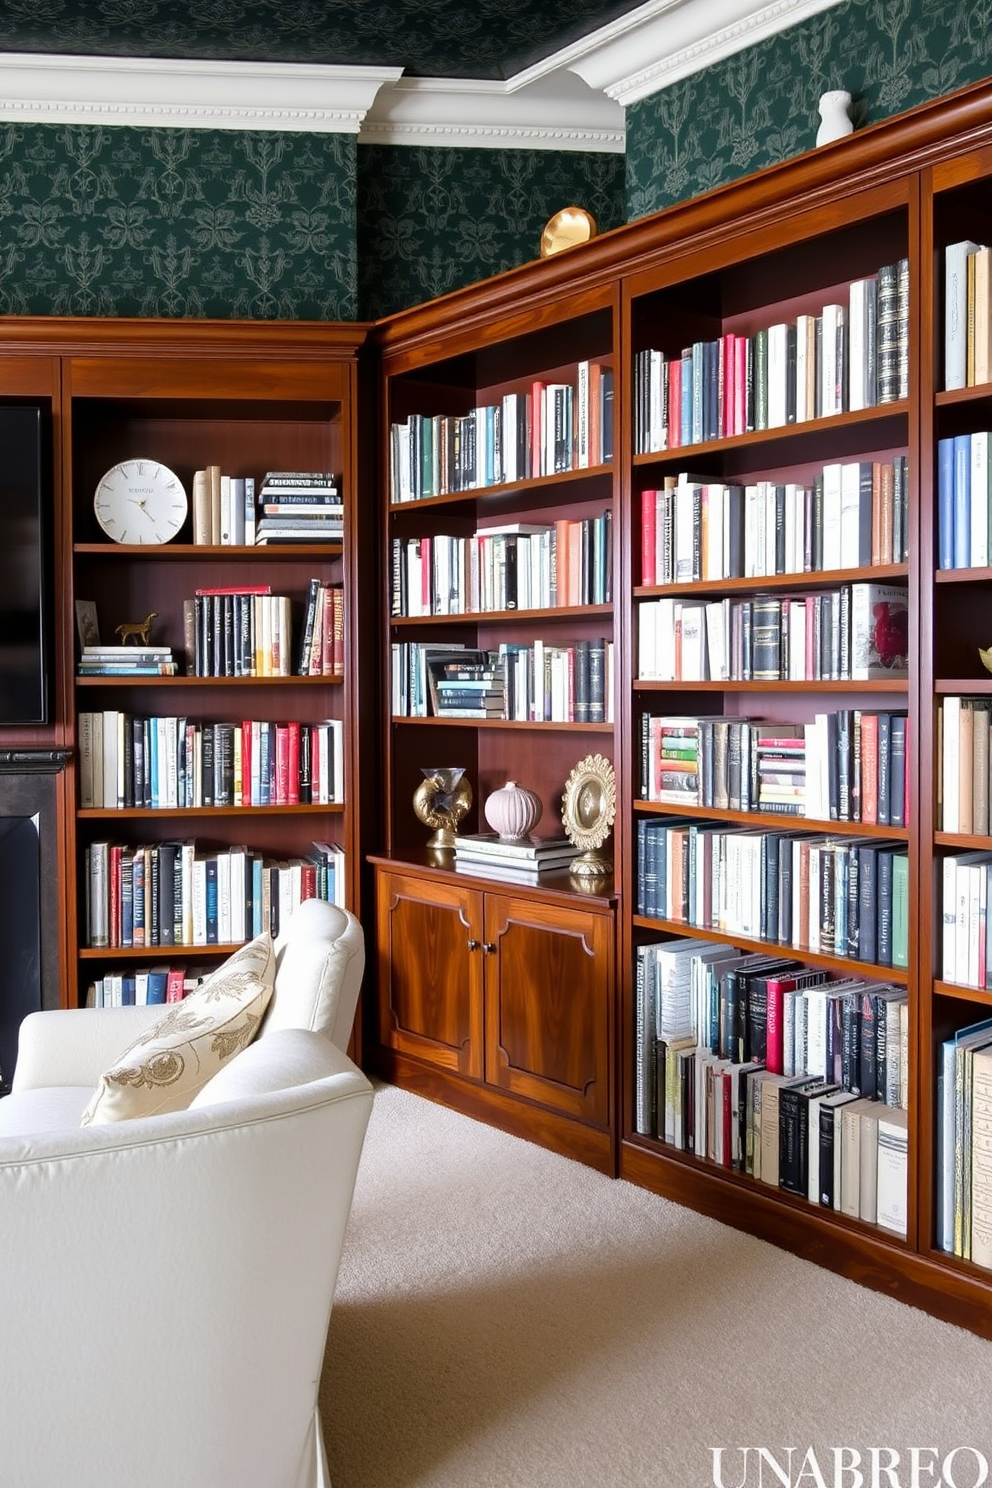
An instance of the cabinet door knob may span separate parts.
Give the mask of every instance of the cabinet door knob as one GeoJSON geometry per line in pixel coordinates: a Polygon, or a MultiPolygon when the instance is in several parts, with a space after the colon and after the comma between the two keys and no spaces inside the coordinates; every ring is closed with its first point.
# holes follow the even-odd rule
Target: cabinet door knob
{"type": "Polygon", "coordinates": [[[485,954],[491,955],[496,953],[496,943],[486,942],[483,945],[483,950],[485,954]]]}
{"type": "Polygon", "coordinates": [[[468,950],[471,952],[477,950],[479,947],[479,941],[474,939],[469,939],[467,943],[468,950]]]}

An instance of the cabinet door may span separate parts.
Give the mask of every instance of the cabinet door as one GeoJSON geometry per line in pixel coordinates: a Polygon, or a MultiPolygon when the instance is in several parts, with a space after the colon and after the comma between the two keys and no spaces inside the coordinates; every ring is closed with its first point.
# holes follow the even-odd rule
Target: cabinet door
{"type": "Polygon", "coordinates": [[[610,916],[491,893],[486,896],[485,915],[486,975],[486,1081],[570,1115],[605,1127],[609,1120],[610,1011],[613,999],[613,922],[610,916]]]}
{"type": "Polygon", "coordinates": [[[456,886],[386,871],[377,877],[377,922],[380,1028],[381,1043],[391,1048],[477,1080],[483,1077],[483,1012],[481,936],[481,893],[456,886]]]}

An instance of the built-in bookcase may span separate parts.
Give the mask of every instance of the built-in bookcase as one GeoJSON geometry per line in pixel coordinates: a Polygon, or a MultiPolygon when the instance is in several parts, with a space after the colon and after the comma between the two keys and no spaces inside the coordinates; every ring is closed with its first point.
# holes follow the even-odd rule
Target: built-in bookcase
{"type": "Polygon", "coordinates": [[[444,327],[429,343],[384,331],[382,415],[384,544],[388,621],[383,662],[390,713],[385,742],[386,853],[375,858],[378,885],[379,1067],[391,1078],[448,1100],[612,1172],[616,1161],[614,1106],[615,931],[612,875],[579,886],[561,869],[529,877],[492,868],[460,871],[456,853],[427,848],[430,832],[413,812],[413,795],[430,767],[463,768],[475,799],[458,830],[467,834],[488,830],[483,805],[510,780],[537,792],[544,810],[534,834],[560,839],[562,792],[574,765],[592,753],[613,761],[617,683],[614,628],[618,530],[616,494],[616,291],[609,287],[591,294],[563,295],[534,316],[511,310],[444,327]],[[428,658],[460,650],[484,657],[495,679],[487,717],[473,716],[470,694],[448,706],[428,682],[428,658]]]}
{"type": "MultiPolygon", "coordinates": [[[[274,925],[273,880],[290,891],[312,871],[312,888],[360,911],[362,802],[373,798],[359,771],[357,716],[375,717],[376,696],[361,656],[362,593],[358,581],[362,535],[371,529],[357,481],[357,356],[365,328],[196,323],[7,321],[0,343],[1,382],[10,395],[49,397],[52,483],[53,709],[49,727],[4,741],[69,746],[73,760],[60,785],[59,839],[62,922],[58,928],[64,1005],[83,1006],[99,983],[108,1000],[126,999],[154,965],[171,965],[173,997],[183,979],[209,969],[253,930],[247,916],[228,910],[222,923],[206,924],[207,882],[253,898],[236,877],[254,860],[269,870],[268,925],[274,925]],[[194,530],[193,501],[196,472],[212,465],[259,488],[267,470],[335,472],[347,503],[343,533],[333,541],[265,546],[206,542],[194,530]],[[292,788],[265,803],[241,789],[212,793],[201,774],[195,794],[176,788],[177,753],[206,739],[225,748],[254,721],[284,748],[303,733],[337,745],[336,775],[331,793],[292,788]],[[262,656],[214,668],[201,676],[195,662],[195,599],[201,590],[271,592],[290,631],[280,636],[290,664],[271,676],[262,656]],[[162,463],[180,479],[190,503],[186,522],[169,542],[152,544],[112,542],[93,511],[97,484],[114,465],[130,460],[162,463]],[[95,619],[103,645],[122,642],[118,628],[149,620],[143,643],[164,648],[169,664],[159,672],[83,674],[78,661],[95,619]],[[301,673],[301,652],[308,602],[318,583],[340,592],[339,663],[333,675],[301,673]],[[158,885],[155,934],[134,935],[131,873],[138,858],[169,873],[169,886],[158,885]],[[118,768],[93,786],[94,721],[114,727],[118,768]],[[178,911],[182,887],[186,929],[192,922],[190,859],[198,860],[195,883],[205,891],[193,935],[183,934],[178,911]],[[106,932],[111,908],[110,865],[114,863],[114,930],[106,932]],[[92,915],[94,899],[105,892],[107,916],[92,915]],[[328,844],[330,854],[314,861],[313,843],[328,844]],[[327,865],[333,860],[337,887],[327,889],[327,865]],[[176,913],[166,929],[168,901],[174,894],[176,913]]],[[[218,599],[215,618],[232,617],[218,599]]]]}
{"type": "MultiPolygon", "coordinates": [[[[974,926],[967,957],[944,976],[945,881],[963,853],[991,853],[987,781],[964,818],[943,817],[946,781],[964,788],[941,739],[955,717],[981,735],[992,688],[978,655],[992,546],[971,506],[976,545],[942,565],[939,464],[944,441],[992,432],[989,385],[979,375],[950,390],[943,385],[947,248],[991,241],[992,91],[984,84],[638,222],[583,247],[401,315],[379,327],[383,430],[413,414],[459,414],[588,357],[614,369],[613,472],[571,472],[460,495],[393,501],[383,480],[386,644],[461,640],[473,646],[549,633],[612,636],[616,693],[611,725],[447,721],[394,715],[387,731],[389,848],[412,859],[423,836],[408,805],[422,763],[465,764],[482,797],[507,774],[546,793],[579,742],[610,752],[617,769],[615,1117],[620,1174],[987,1334],[992,1322],[981,1191],[989,1177],[948,1124],[946,1045],[989,1011],[989,973],[975,937],[988,920],[983,859],[963,863],[974,926]],[[393,541],[448,531],[467,538],[488,522],[595,513],[610,485],[613,505],[614,582],[606,612],[413,616],[394,606],[393,541]],[[815,1071],[842,1085],[830,1135],[857,1134],[860,1151],[840,1204],[795,1180],[790,1143],[800,1121],[823,1114],[757,1071],[769,1020],[790,1006],[794,1059],[797,1018],[831,1004],[841,1057],[814,1038],[815,1071]],[[752,1016],[726,1044],[711,967],[732,953],[795,961],[800,989],[757,987],[752,1016]],[[758,1169],[745,1115],[760,1084],[779,1105],[776,1151],[758,1169]],[[680,999],[651,999],[650,980],[678,961],[697,963],[680,999]],[[862,1035],[873,1019],[889,1041],[884,1060],[876,1038],[873,1101],[862,1035]],[[978,1246],[947,1245],[948,1202],[959,1232],[964,1205],[978,1246]],[[698,1109],[687,1120],[685,1087],[702,1072],[698,1109]],[[672,1059],[681,1084],[657,1105],[672,1059]],[[957,1157],[959,1180],[948,1201],[944,1177],[957,1157]],[[807,874],[823,899],[811,920],[807,874]]],[[[474,964],[426,982],[414,964],[430,959],[436,925],[426,903],[453,890],[453,870],[420,862],[414,889],[387,854],[377,860],[380,1048],[385,1068],[433,1094],[509,1124],[507,1108],[482,1097],[492,1026],[459,1010],[449,990],[474,964]],[[429,1052],[444,1045],[461,1083],[425,1075],[429,1052]],[[417,921],[420,938],[412,955],[399,930],[417,921]]],[[[550,1140],[535,1091],[513,1129],[550,1140]]],[[[981,1118],[983,1062],[974,1059],[970,1115],[981,1118]]],[[[980,470],[988,441],[971,438],[969,471],[980,470]]],[[[498,1006],[498,993],[481,977],[478,1007],[498,1006]]],[[[745,989],[736,976],[726,987],[737,1019],[745,989]]],[[[971,760],[972,779],[988,768],[984,742],[971,760]]],[[[487,910],[462,904],[464,924],[487,910]]]]}

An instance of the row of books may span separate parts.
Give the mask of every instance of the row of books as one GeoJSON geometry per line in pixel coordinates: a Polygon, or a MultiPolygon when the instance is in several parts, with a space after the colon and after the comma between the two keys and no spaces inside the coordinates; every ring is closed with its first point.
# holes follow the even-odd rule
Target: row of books
{"type": "Polygon", "coordinates": [[[238,723],[201,721],[181,716],[138,717],[119,710],[80,711],[78,729],[80,806],[84,809],[159,809],[306,804],[325,805],[344,800],[344,740],[341,720],[323,720],[319,722],[246,720],[238,723]]]}
{"type": "Polygon", "coordinates": [[[880,1098],[893,1105],[905,1105],[908,1088],[908,999],[906,990],[855,975],[841,978],[780,953],[742,952],[738,948],[686,938],[638,947],[637,976],[638,996],[655,997],[645,1016],[654,1018],[653,1031],[669,1043],[688,1038],[706,1052],[737,1062],[761,1062],[774,1074],[828,1078],[859,1095],[880,1098]]]}
{"type": "Polygon", "coordinates": [[[943,1251],[987,1267],[992,1266],[992,1019],[986,1019],[962,1028],[941,1044],[937,1081],[937,1242],[943,1251]]]}
{"type": "Polygon", "coordinates": [[[613,369],[597,361],[583,360],[577,364],[575,383],[534,379],[526,391],[507,393],[498,402],[475,407],[463,414],[412,415],[391,425],[391,500],[396,503],[449,494],[599,465],[612,459],[613,419],[613,369]]]}
{"type": "Polygon", "coordinates": [[[339,542],[343,539],[344,505],[337,476],[331,472],[311,471],[271,471],[265,475],[259,497],[259,511],[254,540],[257,545],[339,542]]]}
{"type": "Polygon", "coordinates": [[[988,910],[990,878],[992,874],[992,852],[975,851],[945,855],[939,865],[941,888],[941,974],[944,981],[984,989],[992,985],[992,946],[988,910]]]}
{"type": "Polygon", "coordinates": [[[684,473],[666,479],[663,486],[641,492],[641,581],[645,586],[792,573],[815,572],[906,562],[908,557],[907,458],[900,454],[891,461],[860,461],[828,464],[808,485],[761,480],[750,484],[717,482],[684,473]]]}
{"type": "Polygon", "coordinates": [[[638,678],[643,681],[750,681],[877,680],[908,675],[908,607],[906,587],[863,582],[814,593],[759,595],[752,598],[699,601],[669,597],[642,601],[638,607],[638,678]]]}
{"type": "Polygon", "coordinates": [[[468,538],[440,534],[392,542],[392,613],[396,616],[440,615],[538,609],[610,603],[612,592],[612,519],[609,510],[594,518],[558,520],[555,524],[517,524],[480,531],[468,538]]]}
{"type": "Polygon", "coordinates": [[[843,709],[816,714],[811,722],[793,724],[733,717],[641,715],[640,799],[689,807],[788,814],[815,819],[904,827],[909,820],[908,716],[904,713],[843,709]]]}
{"type": "Polygon", "coordinates": [[[778,945],[885,966],[907,968],[909,933],[909,865],[906,844],[838,838],[796,831],[775,832],[735,829],[686,819],[637,819],[636,900],[638,914],[778,945]]]}
{"type": "Polygon", "coordinates": [[[198,589],[193,598],[183,600],[184,640],[187,674],[205,677],[260,677],[292,674],[292,604],[289,596],[272,594],[270,584],[222,589],[198,589]]]}
{"type": "Polygon", "coordinates": [[[344,593],[342,586],[328,583],[318,578],[310,578],[296,669],[299,675],[318,675],[334,678],[343,678],[345,646],[344,593]]]}
{"type": "MultiPolygon", "coordinates": [[[[635,1130],[823,1205],[899,1231],[904,1223],[905,1185],[890,1193],[885,1179],[881,1212],[870,1180],[862,1196],[860,1154],[848,1174],[847,1190],[834,1163],[834,1126],[842,1107],[894,1125],[905,1140],[909,1053],[908,999],[905,990],[856,978],[835,979],[798,961],[685,938],[637,948],[635,1007],[635,1130]],[[821,1110],[826,1141],[820,1142],[821,1110]]],[[[869,1165],[876,1134],[869,1130],[869,1165]]]]}
{"type": "Polygon", "coordinates": [[[203,848],[194,839],[135,845],[95,840],[85,850],[85,916],[88,946],[96,948],[127,948],[240,943],[267,929],[277,936],[301,901],[313,896],[343,905],[346,888],[344,850],[329,842],[312,842],[307,854],[279,862],[240,845],[217,849],[203,848]]]}
{"type": "Polygon", "coordinates": [[[902,259],[850,284],[846,303],[828,303],[817,314],[802,314],[745,336],[729,332],[717,338],[696,340],[673,356],[651,348],[635,353],[635,453],[650,453],[816,419],[896,401],[908,396],[908,259],[902,259]]]}
{"type": "Polygon", "coordinates": [[[938,508],[938,565],[940,569],[987,567],[992,559],[992,485],[990,481],[989,443],[992,436],[988,430],[941,438],[937,446],[938,508]]]}
{"type": "Polygon", "coordinates": [[[104,974],[90,982],[86,988],[85,1006],[93,1008],[140,1005],[160,1005],[178,1003],[200,986],[209,973],[185,965],[164,963],[148,967],[134,967],[104,974]]]}
{"type": "Polygon", "coordinates": [[[475,717],[531,722],[613,722],[614,650],[613,641],[580,639],[567,646],[554,646],[538,638],[529,644],[502,643],[497,651],[482,653],[420,643],[393,643],[391,647],[392,679],[392,711],[394,717],[475,717]],[[478,669],[474,677],[457,675],[474,666],[478,669]],[[444,688],[438,689],[439,675],[445,680],[444,688]]]}
{"type": "Polygon", "coordinates": [[[939,700],[937,725],[936,812],[937,829],[945,832],[984,836],[990,833],[990,772],[992,768],[992,734],[992,700],[987,696],[970,696],[949,695],[939,700]]]}
{"type": "Polygon", "coordinates": [[[992,379],[992,305],[990,301],[990,270],[992,266],[992,248],[970,240],[961,240],[945,246],[944,357],[944,387],[949,390],[982,384],[992,379]]]}
{"type": "Polygon", "coordinates": [[[195,545],[251,546],[255,540],[256,506],[256,482],[254,477],[236,477],[224,473],[220,465],[211,465],[194,472],[192,491],[192,518],[193,540],[195,545]]]}

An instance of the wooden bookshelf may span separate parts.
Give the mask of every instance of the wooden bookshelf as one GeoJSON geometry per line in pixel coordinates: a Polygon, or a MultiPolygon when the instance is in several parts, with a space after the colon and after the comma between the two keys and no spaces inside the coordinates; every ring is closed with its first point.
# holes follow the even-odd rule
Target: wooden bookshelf
{"type": "Polygon", "coordinates": [[[371,613],[359,577],[371,530],[358,479],[358,358],[365,327],[202,322],[46,321],[7,319],[0,335],[0,393],[21,398],[43,392],[50,412],[54,559],[54,714],[44,738],[78,752],[66,779],[60,831],[64,854],[64,922],[61,929],[64,1004],[80,1006],[94,977],[151,961],[207,967],[231,952],[231,944],[92,947],[88,944],[86,854],[91,843],[108,837],[128,847],[183,838],[218,852],[238,843],[274,862],[304,855],[313,840],[335,842],[345,853],[344,903],[361,912],[362,849],[375,809],[374,782],[361,776],[357,718],[375,719],[376,697],[369,675],[371,613]],[[344,720],[344,797],[328,805],[83,808],[80,795],[78,715],[110,709],[141,720],[165,715],[203,722],[344,720]],[[195,676],[184,665],[184,602],[201,587],[267,584],[290,597],[293,625],[290,660],[295,665],[310,577],[343,586],[347,657],[343,676],[195,676]],[[340,476],[347,511],[343,541],[274,547],[197,545],[192,541],[192,485],[195,470],[217,463],[228,475],[261,478],[268,469],[333,470],[340,476]],[[101,475],[118,461],[143,457],[161,461],[178,475],[190,500],[190,514],[174,541],[158,546],[111,543],[98,528],[93,509],[94,490],[101,475]],[[174,677],[77,676],[76,598],[95,602],[103,642],[114,641],[117,625],[156,610],[151,641],[171,647],[181,662],[174,677]]]}
{"type": "MultiPolygon", "coordinates": [[[[616,960],[601,967],[603,1007],[615,1010],[611,1131],[621,1175],[992,1337],[992,1271],[942,1250],[938,1230],[938,1074],[942,1042],[988,1009],[990,992],[941,979],[939,864],[950,851],[992,850],[992,836],[943,832],[936,810],[937,706],[943,698],[991,690],[975,649],[992,641],[974,627],[992,588],[992,568],[941,571],[937,561],[937,445],[940,438],[992,427],[992,385],[943,390],[943,249],[959,239],[992,240],[992,88],[981,84],[605,235],[590,244],[405,312],[377,326],[383,563],[389,604],[392,536],[432,536],[458,515],[460,533],[558,508],[570,514],[607,499],[613,512],[614,566],[610,614],[572,617],[541,613],[407,617],[393,611],[382,657],[388,684],[391,642],[415,636],[489,646],[553,630],[580,636],[608,628],[615,647],[615,706],[609,744],[570,725],[471,724],[393,717],[384,731],[387,853],[378,856],[378,1065],[390,1077],[574,1154],[575,1145],[535,1088],[493,1088],[486,1012],[500,997],[483,976],[452,1056],[437,1056],[408,1037],[417,1019],[442,1027],[459,976],[420,977],[441,931],[427,916],[410,953],[391,928],[404,894],[447,901],[460,883],[451,865],[430,862],[409,803],[421,765],[449,759],[466,767],[479,800],[508,777],[538,789],[551,815],[569,764],[588,747],[604,748],[616,764],[615,891],[602,902],[616,912],[616,960]],[[802,963],[903,990],[908,1001],[906,1222],[904,1235],[807,1200],[637,1129],[636,973],[639,947],[691,935],[781,954],[789,946],[638,912],[637,826],[680,816],[680,807],[641,799],[641,715],[726,715],[802,723],[837,709],[906,713],[909,744],[908,814],[899,826],[691,805],[685,814],[699,827],[766,832],[786,827],[830,834],[852,850],[887,841],[909,857],[906,966],[892,966],[794,946],[802,963]],[[902,387],[868,407],[813,409],[804,422],[718,431],[676,448],[644,448],[637,378],[638,357],[653,348],[674,359],[694,343],[758,331],[848,301],[851,284],[901,260],[907,266],[902,387]],[[645,584],[640,555],[641,495],[685,471],[707,482],[807,482],[827,463],[892,461],[905,460],[908,552],[874,566],[645,584]],[[705,601],[828,590],[863,581],[896,585],[907,595],[909,621],[906,674],[867,682],[813,674],[806,680],[659,680],[638,675],[640,608],[659,599],[705,601]],[[610,362],[614,371],[614,453],[610,467],[407,503],[391,499],[389,429],[412,413],[461,413],[549,369],[560,371],[586,355],[610,362]]],[[[581,1111],[569,1118],[577,1131],[594,1132],[597,1122],[581,1111]]],[[[529,889],[526,898],[559,904],[549,886],[529,889]]],[[[474,884],[482,900],[506,887],[474,884]]],[[[484,905],[456,912],[468,924],[484,905]]]]}

